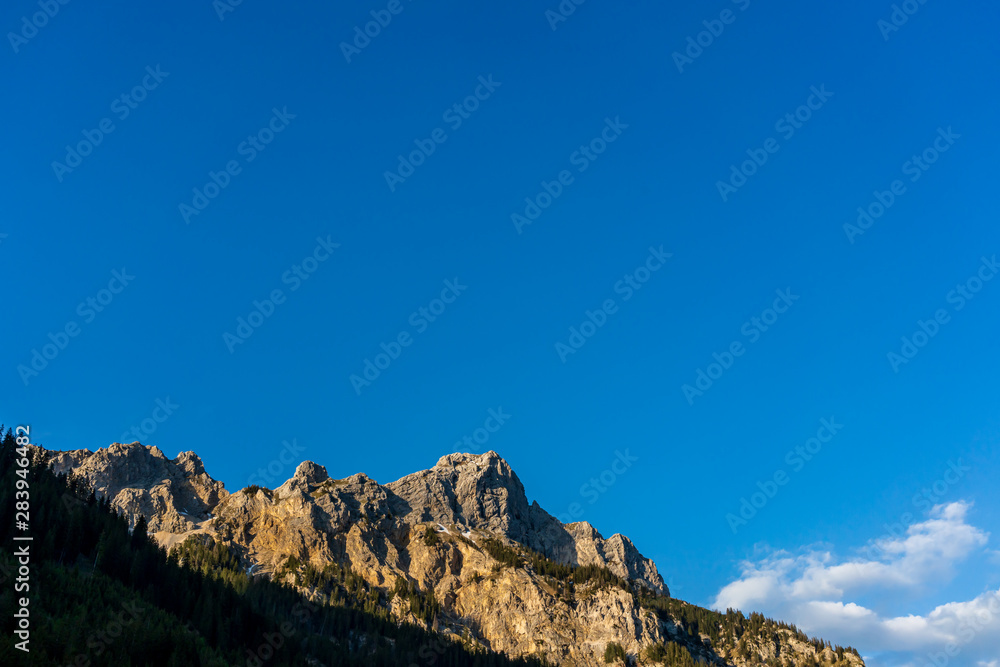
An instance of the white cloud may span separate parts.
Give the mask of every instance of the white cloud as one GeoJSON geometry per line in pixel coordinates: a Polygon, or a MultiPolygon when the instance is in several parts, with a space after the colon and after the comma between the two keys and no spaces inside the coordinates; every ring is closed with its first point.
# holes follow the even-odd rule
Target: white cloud
{"type": "Polygon", "coordinates": [[[952,666],[1000,667],[995,659],[1000,653],[1000,591],[987,591],[972,600],[939,605],[924,615],[883,615],[852,600],[863,595],[878,595],[882,607],[888,607],[904,594],[946,584],[954,577],[957,567],[972,554],[983,553],[990,535],[965,521],[971,505],[958,502],[934,507],[927,519],[898,532],[898,536],[872,542],[865,551],[869,557],[837,558],[828,548],[807,548],[797,554],[781,551],[766,553],[759,560],[742,563],[740,578],[720,590],[713,604],[716,609],[736,608],[763,612],[774,617],[794,622],[806,632],[882,655],[893,651],[893,665],[909,664],[923,667],[932,655],[952,666]],[[942,652],[951,643],[956,656],[942,652]]]}

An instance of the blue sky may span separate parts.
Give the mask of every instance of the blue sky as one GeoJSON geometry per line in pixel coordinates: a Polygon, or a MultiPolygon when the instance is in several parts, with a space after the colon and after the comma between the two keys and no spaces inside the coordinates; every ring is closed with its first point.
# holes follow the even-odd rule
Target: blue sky
{"type": "MultiPolygon", "coordinates": [[[[171,456],[192,448],[231,490],[271,463],[275,487],[294,471],[279,462],[286,445],[341,477],[362,470],[383,483],[433,464],[468,436],[510,460],[532,498],[554,514],[589,520],[605,535],[622,531],[656,562],[677,596],[702,604],[741,602],[861,649],[873,665],[918,665],[959,631],[933,610],[946,603],[970,603],[998,590],[998,409],[996,333],[1000,281],[984,280],[1000,247],[995,196],[997,8],[914,2],[904,24],[890,3],[697,2],[683,7],[586,2],[558,21],[556,1],[479,6],[414,2],[278,7],[248,0],[226,11],[206,0],[157,7],[68,3],[36,30],[26,26],[40,6],[18,0],[1,12],[8,45],[0,65],[10,93],[0,243],[7,325],[2,336],[2,421],[31,424],[41,444],[58,449],[103,447],[135,428],[171,456]],[[894,573],[895,589],[828,569],[845,562],[894,573]],[[893,619],[913,616],[935,627],[907,635],[893,619]],[[367,21],[389,22],[348,48],[367,21]],[[859,206],[879,216],[855,230],[859,206]],[[743,498],[760,506],[738,523],[743,498]]],[[[965,643],[951,664],[989,664],[1000,648],[987,630],[965,643]]]]}

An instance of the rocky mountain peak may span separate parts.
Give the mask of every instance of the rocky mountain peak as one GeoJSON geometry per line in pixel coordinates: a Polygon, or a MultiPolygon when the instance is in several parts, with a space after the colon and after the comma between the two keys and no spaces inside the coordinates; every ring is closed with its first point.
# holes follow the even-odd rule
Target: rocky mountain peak
{"type": "Polygon", "coordinates": [[[304,461],[295,469],[294,477],[301,479],[311,484],[320,484],[330,478],[329,477],[327,470],[324,466],[315,463],[311,461],[304,461]]]}
{"type": "Polygon", "coordinates": [[[491,450],[482,454],[467,453],[455,452],[441,457],[434,467],[456,467],[471,463],[477,465],[488,465],[494,461],[510,470],[510,465],[496,452],[491,450]]]}
{"type": "Polygon", "coordinates": [[[384,486],[394,494],[391,500],[393,511],[409,523],[425,521],[460,524],[505,535],[512,539],[523,543],[528,531],[528,504],[522,484],[507,462],[494,451],[483,454],[450,454],[441,458],[433,468],[413,473],[384,486]]]}
{"type": "MultiPolygon", "coordinates": [[[[203,463],[199,456],[194,451],[186,451],[179,454],[173,461],[176,466],[190,475],[200,475],[206,473],[203,463]]],[[[150,448],[151,453],[156,452],[162,458],[166,458],[160,450],[154,446],[150,448]]]]}
{"type": "Polygon", "coordinates": [[[201,459],[191,451],[182,453],[172,461],[157,447],[145,447],[138,442],[116,443],[95,452],[85,449],[62,452],[50,452],[50,467],[58,474],[73,473],[85,479],[98,497],[106,497],[117,510],[126,514],[134,524],[140,514],[148,519],[150,532],[181,532],[194,529],[197,524],[207,519],[210,509],[228,494],[222,483],[211,478],[205,471],[201,459]]]}
{"type": "Polygon", "coordinates": [[[455,453],[441,457],[434,468],[413,473],[385,486],[392,494],[389,500],[391,508],[408,523],[432,521],[445,525],[456,524],[500,534],[558,561],[574,565],[603,565],[620,577],[636,580],[661,594],[670,594],[654,564],[640,554],[631,541],[618,534],[606,540],[587,522],[564,525],[534,502],[529,505],[521,482],[507,461],[493,450],[483,454],[455,453]]]}

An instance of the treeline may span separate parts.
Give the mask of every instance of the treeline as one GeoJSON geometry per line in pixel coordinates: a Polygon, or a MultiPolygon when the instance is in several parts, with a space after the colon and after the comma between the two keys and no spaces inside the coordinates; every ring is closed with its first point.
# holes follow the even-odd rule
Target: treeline
{"type": "MultiPolygon", "coordinates": [[[[0,614],[4,618],[0,648],[0,664],[221,667],[236,665],[280,667],[302,664],[388,667],[413,663],[458,666],[505,667],[509,665],[543,667],[541,660],[511,659],[495,653],[475,652],[412,624],[394,622],[382,613],[365,612],[367,600],[356,594],[363,590],[343,571],[316,572],[300,567],[302,580],[344,597],[344,606],[307,600],[292,587],[243,573],[235,557],[220,545],[193,539],[169,556],[148,537],[143,519],[130,534],[128,522],[76,478],[52,475],[43,452],[36,450],[26,475],[30,485],[31,590],[15,593],[12,581],[17,566],[7,547],[0,554],[0,614]],[[31,625],[30,655],[14,649],[14,595],[30,597],[31,625]]],[[[15,440],[9,429],[0,444],[0,539],[12,546],[15,529],[15,440]]]]}
{"type": "Polygon", "coordinates": [[[694,645],[702,645],[707,649],[719,650],[724,649],[744,659],[758,658],[753,647],[770,643],[774,646],[776,654],[781,656],[788,633],[804,643],[811,644],[818,654],[828,648],[835,653],[835,660],[842,661],[847,653],[860,658],[858,651],[852,647],[841,647],[817,638],[810,638],[793,624],[773,620],[753,611],[748,617],[738,610],[728,609],[724,614],[675,599],[653,594],[645,589],[640,589],[638,602],[641,606],[653,610],[664,621],[673,621],[687,634],[694,645]],[[701,635],[708,636],[709,643],[702,642],[701,635]]]}
{"type": "MultiPolygon", "coordinates": [[[[664,664],[670,667],[701,667],[701,663],[695,660],[685,646],[672,641],[648,645],[642,652],[643,664],[664,664]]],[[[605,647],[604,662],[610,664],[630,664],[628,654],[622,645],[616,642],[610,642],[605,647]]]]}
{"type": "Polygon", "coordinates": [[[565,584],[578,585],[595,585],[599,587],[610,586],[617,587],[629,592],[633,592],[633,584],[627,580],[616,575],[604,566],[595,564],[580,566],[556,562],[537,552],[526,547],[522,547],[518,550],[509,546],[496,538],[489,537],[478,540],[478,546],[502,566],[513,567],[529,567],[538,574],[565,584]]]}
{"type": "MultiPolygon", "coordinates": [[[[843,661],[846,654],[861,657],[854,647],[842,647],[808,636],[793,624],[772,620],[755,611],[748,616],[737,610],[730,609],[724,614],[659,594],[640,584],[617,576],[606,567],[598,565],[577,566],[556,562],[526,547],[514,548],[495,538],[482,538],[478,542],[479,547],[496,561],[500,567],[529,567],[537,573],[561,584],[561,597],[571,604],[574,600],[574,585],[614,586],[631,593],[638,605],[654,612],[661,620],[677,624],[685,635],[682,642],[715,654],[726,652],[746,660],[761,659],[756,647],[763,648],[770,642],[779,657],[789,655],[785,641],[789,633],[801,642],[812,645],[818,655],[828,648],[833,652],[835,662],[843,661]]],[[[668,642],[645,648],[643,657],[649,662],[662,662],[677,667],[693,667],[695,661],[683,643],[668,642]]],[[[609,645],[605,657],[611,661],[618,660],[622,647],[609,645]]],[[[772,659],[772,667],[784,667],[784,662],[772,659]]]]}
{"type": "Polygon", "coordinates": [[[354,608],[387,620],[392,620],[389,605],[393,597],[399,597],[408,602],[410,611],[414,617],[431,626],[441,613],[441,604],[436,600],[433,590],[421,591],[416,584],[399,577],[390,593],[384,592],[378,587],[371,585],[348,566],[337,563],[326,564],[323,568],[318,568],[310,563],[303,564],[293,555],[288,557],[275,575],[279,582],[289,575],[293,576],[296,586],[304,588],[327,604],[354,608]]]}
{"type": "Polygon", "coordinates": [[[655,644],[646,648],[643,653],[645,660],[650,663],[663,663],[672,667],[695,667],[700,664],[694,660],[687,648],[682,645],[671,641],[659,644],[655,644]]]}

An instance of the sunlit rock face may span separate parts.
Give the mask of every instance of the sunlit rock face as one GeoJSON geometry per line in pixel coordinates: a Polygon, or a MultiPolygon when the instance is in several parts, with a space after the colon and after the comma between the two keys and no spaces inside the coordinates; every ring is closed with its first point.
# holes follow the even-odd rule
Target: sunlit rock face
{"type": "MultiPolygon", "coordinates": [[[[606,539],[587,522],[564,524],[527,499],[523,485],[508,463],[496,453],[445,455],[434,466],[381,486],[362,472],[343,479],[331,479],[326,468],[309,460],[300,464],[292,477],[274,490],[253,486],[231,493],[207,474],[199,457],[188,451],[170,460],[156,447],[117,443],[103,449],[49,452],[52,470],[79,476],[134,524],[141,515],[147,519],[151,535],[168,549],[195,534],[222,542],[238,554],[249,574],[296,582],[285,566],[289,559],[320,568],[333,563],[346,565],[372,585],[384,588],[391,611],[400,620],[421,623],[410,611],[408,602],[390,593],[400,579],[426,593],[432,592],[443,608],[434,629],[513,656],[536,655],[563,666],[603,666],[605,646],[615,641],[634,657],[655,643],[689,640],[673,621],[660,618],[638,604],[633,592],[616,586],[587,583],[573,587],[535,571],[532,566],[504,567],[483,545],[491,538],[527,554],[526,548],[562,564],[604,566],[615,575],[663,595],[670,595],[654,563],[643,556],[628,538],[617,533],[606,539]]],[[[687,645],[695,659],[719,665],[751,666],[753,659],[719,654],[699,642],[687,645]]],[[[813,646],[786,636],[784,646],[796,657],[791,664],[812,664],[813,646]]],[[[761,640],[758,655],[766,655],[771,637],[761,640]]],[[[864,664],[850,654],[841,667],[864,664]]]]}

